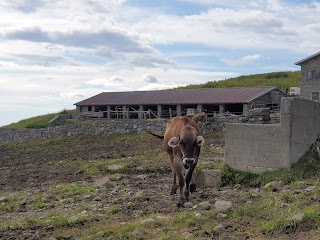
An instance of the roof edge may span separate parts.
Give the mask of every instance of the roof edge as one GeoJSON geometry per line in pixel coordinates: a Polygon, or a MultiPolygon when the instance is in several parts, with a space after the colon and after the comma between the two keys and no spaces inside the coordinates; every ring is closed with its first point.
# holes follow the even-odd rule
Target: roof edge
{"type": "Polygon", "coordinates": [[[320,52],[318,52],[314,54],[299,61],[293,64],[297,65],[301,65],[301,63],[305,62],[319,55],[320,55],[320,52]]]}

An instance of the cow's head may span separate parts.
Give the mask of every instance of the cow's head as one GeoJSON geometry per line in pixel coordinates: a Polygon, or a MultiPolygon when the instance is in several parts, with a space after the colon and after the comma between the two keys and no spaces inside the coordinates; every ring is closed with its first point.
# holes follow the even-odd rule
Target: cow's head
{"type": "Polygon", "coordinates": [[[176,136],[171,138],[168,143],[169,147],[175,148],[179,147],[181,151],[182,156],[182,160],[185,165],[191,165],[195,163],[196,159],[196,153],[199,151],[200,147],[204,145],[205,141],[203,137],[198,135],[197,131],[192,127],[188,127],[190,128],[185,128],[180,134],[176,136]]]}

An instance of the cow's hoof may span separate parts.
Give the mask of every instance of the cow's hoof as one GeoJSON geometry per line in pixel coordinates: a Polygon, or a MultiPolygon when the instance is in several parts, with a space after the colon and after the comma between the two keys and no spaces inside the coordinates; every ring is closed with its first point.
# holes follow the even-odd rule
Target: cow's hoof
{"type": "Polygon", "coordinates": [[[190,183],[190,192],[196,192],[196,186],[193,182],[191,185],[190,183]]]}
{"type": "Polygon", "coordinates": [[[177,205],[178,208],[184,208],[184,203],[182,202],[178,202],[177,205]]]}

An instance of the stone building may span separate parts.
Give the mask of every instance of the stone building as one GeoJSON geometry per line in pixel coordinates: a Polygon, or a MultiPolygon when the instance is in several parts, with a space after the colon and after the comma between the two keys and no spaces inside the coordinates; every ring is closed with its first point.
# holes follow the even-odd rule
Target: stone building
{"type": "Polygon", "coordinates": [[[302,77],[301,86],[301,98],[310,100],[319,101],[320,99],[320,52],[319,52],[315,54],[314,54],[295,63],[297,65],[301,66],[301,73],[302,77]]]}
{"type": "Polygon", "coordinates": [[[233,114],[240,115],[255,107],[263,108],[278,109],[280,105],[281,98],[286,95],[278,87],[254,87],[232,88],[214,88],[192,89],[175,89],[167,90],[145,91],[117,92],[104,92],[74,104],[77,108],[77,111],[83,115],[108,118],[136,119],[159,118],[169,118],[181,115],[192,115],[201,112],[206,112],[209,116],[213,116],[217,114],[233,114]]]}

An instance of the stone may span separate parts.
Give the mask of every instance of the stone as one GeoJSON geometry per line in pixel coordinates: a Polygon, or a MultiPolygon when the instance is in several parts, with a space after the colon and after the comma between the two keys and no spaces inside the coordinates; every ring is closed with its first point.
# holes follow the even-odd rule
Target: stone
{"type": "Polygon", "coordinates": [[[218,213],[217,216],[217,218],[222,219],[223,219],[227,218],[227,214],[222,213],[218,213]]]}
{"type": "Polygon", "coordinates": [[[306,188],[306,184],[304,182],[300,182],[298,183],[296,188],[298,189],[302,189],[306,188]]]}
{"type": "Polygon", "coordinates": [[[184,232],[183,234],[182,232],[182,237],[186,239],[188,238],[192,238],[193,236],[193,234],[188,232],[184,232]]]}
{"type": "Polygon", "coordinates": [[[203,201],[205,202],[200,202],[198,205],[198,209],[203,210],[210,210],[211,208],[211,203],[210,205],[209,201],[203,201]]]}
{"type": "Polygon", "coordinates": [[[133,230],[132,233],[133,235],[138,236],[136,235],[140,235],[143,233],[137,228],[133,230]]]}
{"type": "Polygon", "coordinates": [[[221,224],[220,224],[214,228],[213,231],[217,233],[222,232],[220,231],[224,230],[224,226],[221,224]]]}
{"type": "Polygon", "coordinates": [[[183,207],[188,208],[192,208],[193,206],[194,205],[190,202],[187,202],[183,204],[183,207]]]}
{"type": "Polygon", "coordinates": [[[118,170],[124,167],[122,166],[124,165],[117,165],[113,164],[115,165],[110,165],[108,166],[108,170],[118,170]]]}
{"type": "Polygon", "coordinates": [[[69,218],[68,223],[77,223],[75,222],[79,221],[79,218],[77,216],[73,216],[69,218]]]}
{"type": "Polygon", "coordinates": [[[203,218],[203,215],[200,213],[196,213],[195,216],[198,220],[199,219],[203,218]]]}
{"type": "Polygon", "coordinates": [[[308,186],[305,190],[305,191],[312,192],[316,189],[316,186],[308,186]]]}
{"type": "Polygon", "coordinates": [[[302,221],[304,217],[304,213],[298,213],[294,215],[293,215],[291,219],[295,221],[299,221],[298,222],[302,221]]]}
{"type": "Polygon", "coordinates": [[[264,186],[264,190],[269,191],[280,191],[281,189],[284,185],[285,184],[281,181],[273,181],[269,183],[268,183],[264,186]]]}
{"type": "Polygon", "coordinates": [[[215,203],[215,211],[218,213],[227,213],[233,206],[232,202],[231,201],[217,200],[215,203]]]}
{"type": "Polygon", "coordinates": [[[156,219],[159,220],[163,221],[164,220],[168,220],[169,218],[170,217],[162,216],[156,216],[156,219]]]}
{"type": "Polygon", "coordinates": [[[105,185],[109,182],[109,177],[107,176],[105,176],[97,180],[95,184],[97,188],[98,187],[101,187],[105,185]]]}
{"type": "Polygon", "coordinates": [[[156,220],[151,218],[149,219],[145,219],[140,221],[141,224],[150,224],[155,222],[156,220]]]}
{"type": "Polygon", "coordinates": [[[0,197],[0,203],[4,203],[9,202],[9,199],[6,197],[0,197]]]}
{"type": "Polygon", "coordinates": [[[97,196],[92,200],[97,201],[102,201],[102,198],[99,196],[97,196]]]}
{"type": "Polygon", "coordinates": [[[196,186],[205,188],[208,187],[214,187],[218,188],[222,186],[221,175],[221,170],[209,169],[205,169],[195,173],[194,178],[194,182],[196,185],[196,186]]]}

